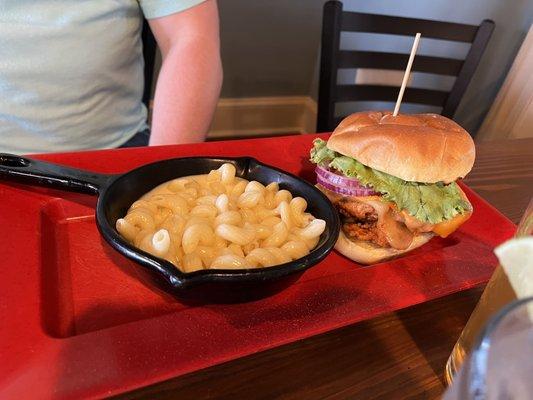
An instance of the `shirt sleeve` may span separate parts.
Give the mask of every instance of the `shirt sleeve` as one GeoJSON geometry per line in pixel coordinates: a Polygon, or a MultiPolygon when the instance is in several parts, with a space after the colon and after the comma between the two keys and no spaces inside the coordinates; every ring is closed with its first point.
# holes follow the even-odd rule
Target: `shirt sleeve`
{"type": "Polygon", "coordinates": [[[141,7],[144,15],[146,19],[149,19],[163,17],[171,14],[180,12],[197,5],[205,1],[206,0],[138,0],[141,7]]]}

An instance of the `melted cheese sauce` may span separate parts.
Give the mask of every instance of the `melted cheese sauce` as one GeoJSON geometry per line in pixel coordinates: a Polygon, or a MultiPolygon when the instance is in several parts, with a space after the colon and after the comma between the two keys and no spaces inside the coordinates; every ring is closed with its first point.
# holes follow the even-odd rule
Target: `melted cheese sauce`
{"type": "Polygon", "coordinates": [[[390,246],[396,249],[407,249],[411,244],[415,235],[406,225],[395,218],[396,213],[391,206],[392,203],[381,201],[379,197],[377,199],[363,198],[358,199],[368,204],[374,208],[378,215],[377,227],[383,232],[390,246]]]}

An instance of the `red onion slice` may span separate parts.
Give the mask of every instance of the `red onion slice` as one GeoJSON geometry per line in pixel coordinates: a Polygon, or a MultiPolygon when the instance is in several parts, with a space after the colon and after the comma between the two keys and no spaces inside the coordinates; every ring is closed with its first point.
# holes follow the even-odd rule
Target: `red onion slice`
{"type": "Polygon", "coordinates": [[[359,181],[355,178],[350,178],[343,175],[340,175],[328,170],[321,166],[317,166],[315,171],[317,175],[317,182],[328,189],[340,194],[356,196],[367,196],[376,195],[377,193],[370,188],[366,186],[361,185],[359,181]]]}
{"type": "Polygon", "coordinates": [[[317,175],[321,176],[323,178],[328,181],[332,184],[338,186],[353,187],[357,188],[364,187],[356,178],[350,178],[343,175],[337,174],[321,166],[317,166],[315,171],[317,175]]]}
{"type": "Polygon", "coordinates": [[[321,185],[325,188],[329,190],[342,195],[353,196],[371,196],[377,194],[373,190],[359,186],[359,188],[353,188],[333,185],[330,181],[324,179],[321,175],[317,175],[317,183],[321,185]]]}

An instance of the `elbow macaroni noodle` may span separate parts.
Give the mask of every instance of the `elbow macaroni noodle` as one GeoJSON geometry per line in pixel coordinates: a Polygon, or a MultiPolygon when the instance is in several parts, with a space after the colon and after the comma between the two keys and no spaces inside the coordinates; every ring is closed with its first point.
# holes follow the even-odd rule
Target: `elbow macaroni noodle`
{"type": "Polygon", "coordinates": [[[225,162],[219,169],[211,171],[207,174],[183,177],[161,184],[132,204],[125,217],[117,220],[115,229],[129,242],[152,255],[168,260],[185,273],[205,269],[237,269],[267,267],[284,263],[306,256],[317,244],[320,236],[325,229],[325,221],[313,217],[310,213],[306,213],[307,203],[305,199],[293,196],[288,190],[280,190],[276,181],[267,185],[237,177],[234,165],[225,162]]]}

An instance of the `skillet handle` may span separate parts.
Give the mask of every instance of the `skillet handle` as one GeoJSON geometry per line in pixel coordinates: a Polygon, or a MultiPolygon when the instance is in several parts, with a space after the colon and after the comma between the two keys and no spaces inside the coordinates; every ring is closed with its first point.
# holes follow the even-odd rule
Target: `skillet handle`
{"type": "Polygon", "coordinates": [[[18,182],[43,186],[95,195],[98,195],[100,189],[107,185],[107,182],[116,175],[101,174],[77,169],[11,154],[0,153],[0,178],[18,182]]]}

